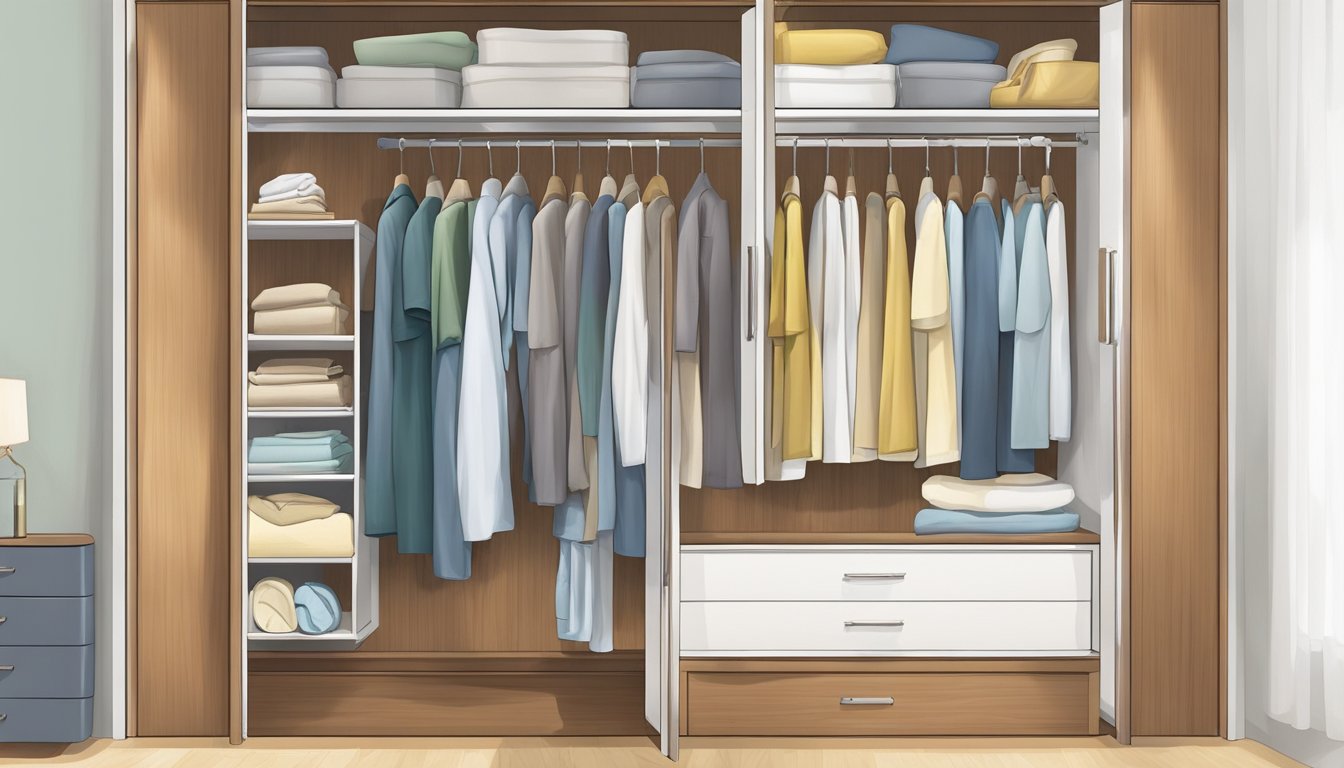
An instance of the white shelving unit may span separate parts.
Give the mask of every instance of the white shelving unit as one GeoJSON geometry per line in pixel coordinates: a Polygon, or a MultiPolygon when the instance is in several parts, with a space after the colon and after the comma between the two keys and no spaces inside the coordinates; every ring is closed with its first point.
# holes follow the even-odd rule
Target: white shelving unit
{"type": "Polygon", "coordinates": [[[845,110],[779,109],[775,112],[777,133],[781,135],[816,135],[820,136],[869,135],[928,135],[932,137],[951,135],[984,135],[1085,134],[1098,132],[1100,111],[1096,109],[1013,110],[1009,109],[851,109],[845,110]]]}
{"type": "Polygon", "coordinates": [[[246,116],[248,132],[317,133],[481,133],[522,134],[589,133],[593,132],[686,134],[736,133],[741,129],[742,110],[574,109],[444,109],[249,109],[246,116]]]}
{"type": "MultiPolygon", "coordinates": [[[[244,381],[244,466],[247,446],[253,436],[338,427],[349,436],[355,449],[351,472],[340,474],[283,475],[249,474],[244,476],[244,498],[252,493],[267,494],[290,490],[315,493],[335,500],[352,516],[356,543],[354,557],[248,557],[244,546],[243,574],[245,631],[248,650],[352,650],[378,627],[378,541],[362,534],[364,526],[361,460],[363,435],[360,414],[362,365],[358,315],[350,323],[354,333],[343,335],[258,335],[242,327],[244,370],[255,369],[255,353],[314,353],[341,352],[350,354],[354,406],[339,408],[248,408],[244,381]],[[250,618],[250,587],[261,577],[275,575],[299,583],[320,578],[322,568],[350,568],[351,598],[338,629],[323,635],[307,635],[299,632],[274,634],[256,630],[250,618]]],[[[365,275],[375,242],[374,232],[357,220],[328,221],[252,221],[247,224],[247,243],[262,241],[331,241],[336,254],[342,241],[350,245],[348,261],[334,255],[332,268],[350,269],[354,296],[343,297],[354,308],[361,306],[361,277],[365,275]]],[[[243,285],[248,285],[253,250],[245,246],[243,285]]],[[[243,545],[248,541],[248,514],[243,506],[243,545]]],[[[328,281],[316,273],[311,279],[317,282],[328,281]]],[[[245,326],[249,314],[244,306],[245,326]]],[[[267,258],[284,258],[271,253],[267,258]]]]}

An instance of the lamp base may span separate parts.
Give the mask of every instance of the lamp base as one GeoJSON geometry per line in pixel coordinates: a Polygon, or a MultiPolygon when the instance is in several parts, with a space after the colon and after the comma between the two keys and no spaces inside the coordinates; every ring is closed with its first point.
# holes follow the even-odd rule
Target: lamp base
{"type": "Polygon", "coordinates": [[[20,470],[21,474],[15,481],[13,497],[13,538],[27,538],[26,481],[26,468],[14,458],[11,447],[5,446],[0,446],[0,458],[7,458],[20,470]]]}

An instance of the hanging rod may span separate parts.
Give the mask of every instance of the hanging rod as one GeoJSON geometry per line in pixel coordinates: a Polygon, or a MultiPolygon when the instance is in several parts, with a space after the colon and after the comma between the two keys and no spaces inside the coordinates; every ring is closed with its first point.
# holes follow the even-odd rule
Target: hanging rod
{"type": "Polygon", "coordinates": [[[1086,138],[1080,134],[1073,140],[1056,140],[1040,136],[932,137],[917,137],[901,136],[888,139],[874,136],[859,138],[851,137],[829,138],[812,136],[806,137],[781,135],[776,137],[777,147],[822,148],[828,146],[833,149],[840,148],[940,148],[955,147],[983,149],[987,146],[1002,148],[1034,147],[1041,148],[1048,146],[1055,148],[1079,147],[1087,144],[1086,138]]]}
{"type": "MultiPolygon", "coordinates": [[[[504,138],[485,140],[474,138],[461,140],[460,146],[467,148],[477,148],[510,149],[519,147],[534,148],[605,148],[609,146],[613,148],[712,148],[741,147],[741,141],[733,139],[584,139],[565,139],[549,140],[504,138]]],[[[377,142],[379,150],[391,150],[429,147],[431,139],[421,138],[380,137],[377,142]]],[[[432,139],[435,148],[454,149],[460,145],[457,138],[436,138],[432,139]]]]}

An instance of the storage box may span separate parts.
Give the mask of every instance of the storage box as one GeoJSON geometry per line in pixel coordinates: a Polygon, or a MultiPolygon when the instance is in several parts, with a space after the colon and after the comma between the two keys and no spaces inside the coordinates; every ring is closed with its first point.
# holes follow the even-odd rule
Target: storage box
{"type": "Polygon", "coordinates": [[[776,106],[780,108],[859,108],[890,109],[896,104],[896,67],[885,64],[846,66],[787,65],[776,65],[775,90],[776,106]]]}
{"type": "Polygon", "coordinates": [[[247,67],[266,66],[310,66],[330,68],[328,54],[324,48],[316,46],[282,46],[278,47],[270,47],[248,48],[246,54],[246,63],[247,67]]]}
{"type": "Polygon", "coordinates": [[[731,61],[692,61],[650,64],[642,64],[633,69],[631,76],[631,106],[638,108],[697,109],[735,109],[741,107],[741,65],[731,61]]]}
{"type": "Polygon", "coordinates": [[[1000,65],[963,62],[911,62],[896,66],[897,88],[897,106],[901,108],[934,108],[955,109],[988,108],[990,104],[990,90],[1003,80],[1007,70],[1000,65]]]}
{"type": "Polygon", "coordinates": [[[891,29],[890,47],[885,62],[896,65],[912,62],[951,61],[993,63],[997,59],[999,48],[998,43],[982,38],[929,26],[910,24],[895,24],[891,29]]]}
{"type": "Polygon", "coordinates": [[[463,108],[628,108],[630,104],[630,68],[626,66],[566,66],[498,65],[479,64],[464,68],[462,72],[463,91],[462,104],[463,108]]]}
{"type": "Polygon", "coordinates": [[[453,31],[438,32],[368,38],[355,41],[353,45],[358,64],[368,66],[432,67],[455,70],[477,62],[477,47],[465,33],[453,31]]]}
{"type": "Polygon", "coordinates": [[[342,79],[337,82],[336,104],[343,108],[375,108],[448,109],[460,107],[462,89],[460,72],[443,68],[419,67],[348,66],[342,69],[342,79]]]}
{"type": "Polygon", "coordinates": [[[247,105],[251,108],[331,108],[335,106],[335,73],[328,68],[308,66],[256,66],[247,68],[247,105]]]}
{"type": "Polygon", "coordinates": [[[509,28],[483,29],[476,34],[479,47],[479,63],[483,65],[543,65],[557,67],[569,67],[579,65],[592,65],[629,66],[629,47],[627,35],[623,32],[610,30],[548,30],[509,28]]]}

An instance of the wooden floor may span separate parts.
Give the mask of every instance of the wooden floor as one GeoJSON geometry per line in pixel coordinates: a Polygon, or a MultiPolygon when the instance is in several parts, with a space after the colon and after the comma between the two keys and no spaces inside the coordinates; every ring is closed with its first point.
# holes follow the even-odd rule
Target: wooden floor
{"type": "MultiPolygon", "coordinates": [[[[636,738],[588,739],[506,738],[502,739],[255,739],[237,748],[220,739],[139,739],[120,742],[94,741],[66,749],[0,745],[0,765],[70,765],[110,768],[133,766],[144,768],[419,768],[615,768],[670,765],[647,740],[636,738]]],[[[1107,768],[1111,766],[1138,766],[1142,768],[1248,768],[1300,765],[1253,741],[1185,740],[1148,740],[1126,749],[1109,737],[1033,739],[908,739],[876,740],[684,739],[680,765],[692,768],[951,768],[1107,768]]]]}

